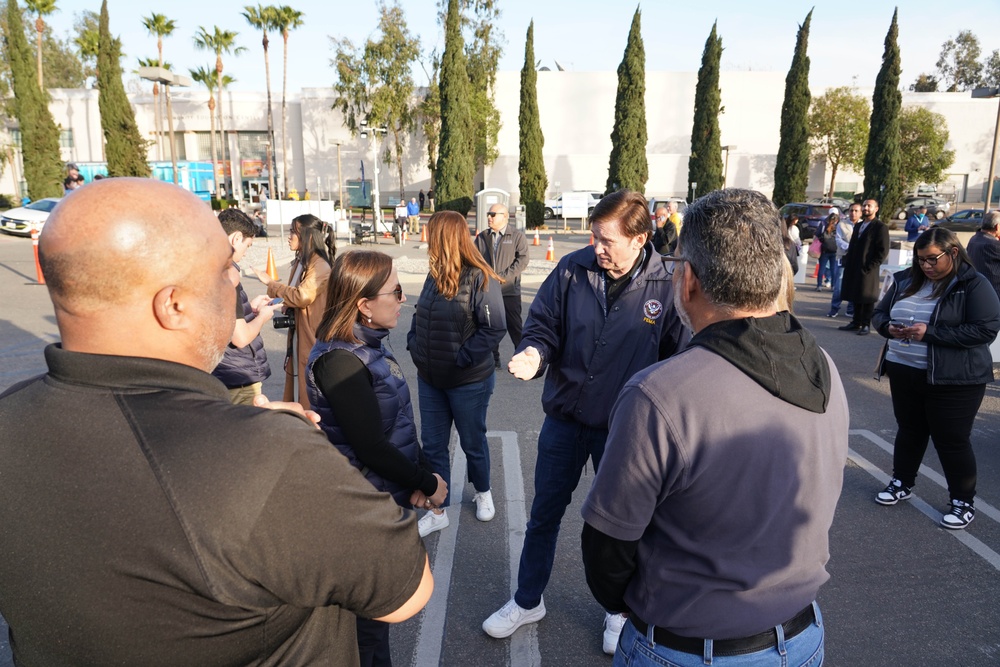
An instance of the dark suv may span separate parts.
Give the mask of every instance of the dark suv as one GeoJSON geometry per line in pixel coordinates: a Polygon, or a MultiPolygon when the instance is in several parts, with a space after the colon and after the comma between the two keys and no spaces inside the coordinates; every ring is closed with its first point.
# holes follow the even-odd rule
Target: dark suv
{"type": "Polygon", "coordinates": [[[809,203],[790,203],[782,206],[779,212],[783,219],[790,214],[798,217],[798,225],[800,232],[800,237],[803,241],[813,238],[816,234],[818,228],[830,213],[831,209],[836,208],[831,204],[809,203]]]}

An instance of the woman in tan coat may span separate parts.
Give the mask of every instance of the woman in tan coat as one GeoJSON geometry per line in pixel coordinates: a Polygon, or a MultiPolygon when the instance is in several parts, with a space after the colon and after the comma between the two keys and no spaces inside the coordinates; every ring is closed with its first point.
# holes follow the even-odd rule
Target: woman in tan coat
{"type": "Polygon", "coordinates": [[[287,312],[294,311],[294,326],[289,328],[287,354],[285,362],[286,379],[283,400],[299,402],[305,409],[310,409],[307,393],[305,369],[308,358],[316,339],[316,331],[322,319],[326,301],[327,284],[335,251],[335,241],[331,227],[325,222],[310,214],[304,214],[293,219],[288,241],[289,247],[297,255],[290,268],[290,277],[287,285],[272,279],[264,272],[254,269],[257,276],[267,287],[267,292],[270,297],[282,298],[287,312]]]}

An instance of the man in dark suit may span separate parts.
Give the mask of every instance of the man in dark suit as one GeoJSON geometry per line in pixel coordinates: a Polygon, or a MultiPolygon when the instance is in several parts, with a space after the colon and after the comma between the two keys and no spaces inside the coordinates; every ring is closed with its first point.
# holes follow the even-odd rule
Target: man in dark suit
{"type": "MultiPolygon", "coordinates": [[[[488,228],[479,233],[475,241],[477,247],[487,262],[503,281],[502,290],[508,332],[515,348],[520,344],[523,329],[520,276],[528,264],[528,244],[525,234],[512,224],[508,224],[509,219],[507,207],[502,204],[494,204],[487,214],[488,228]]],[[[498,348],[493,351],[496,368],[501,368],[498,348]]]]}
{"type": "Polygon", "coordinates": [[[866,199],[862,205],[862,219],[856,226],[843,261],[842,296],[854,304],[854,316],[849,324],[839,327],[840,330],[856,331],[858,335],[869,335],[872,315],[879,295],[879,277],[880,265],[885,262],[889,251],[889,238],[888,227],[876,217],[879,207],[878,202],[873,199],[866,199]]]}
{"type": "Polygon", "coordinates": [[[967,245],[967,250],[974,267],[987,278],[1000,296],[1000,211],[992,211],[985,216],[981,227],[969,241],[967,245]]]}

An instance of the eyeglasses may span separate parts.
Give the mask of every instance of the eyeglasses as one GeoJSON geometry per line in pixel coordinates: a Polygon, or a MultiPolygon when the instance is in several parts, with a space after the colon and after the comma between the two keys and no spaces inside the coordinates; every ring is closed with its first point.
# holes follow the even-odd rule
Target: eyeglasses
{"type": "Polygon", "coordinates": [[[663,261],[668,262],[665,266],[668,275],[673,275],[673,274],[678,263],[685,262],[689,261],[687,259],[682,257],[670,255],[661,256],[663,261]]]}
{"type": "Polygon", "coordinates": [[[487,213],[487,216],[491,218],[495,217],[498,215],[504,215],[504,213],[502,212],[497,212],[491,211],[487,213]]]}
{"type": "Polygon", "coordinates": [[[919,265],[936,266],[940,258],[948,254],[946,250],[937,255],[929,257],[917,257],[918,266],[919,265]]]}
{"type": "Polygon", "coordinates": [[[376,294],[375,297],[379,296],[392,294],[396,296],[397,301],[401,302],[403,298],[403,291],[401,285],[397,284],[394,290],[390,292],[376,294]]]}

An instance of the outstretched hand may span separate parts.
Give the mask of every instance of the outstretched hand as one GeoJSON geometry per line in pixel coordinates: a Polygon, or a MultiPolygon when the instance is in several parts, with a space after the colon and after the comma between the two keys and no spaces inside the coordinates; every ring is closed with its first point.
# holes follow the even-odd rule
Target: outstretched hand
{"type": "Polygon", "coordinates": [[[286,410],[294,412],[303,416],[312,422],[317,429],[319,429],[320,415],[316,412],[312,410],[306,410],[298,402],[274,401],[270,401],[265,395],[261,394],[254,398],[253,404],[257,407],[274,410],[286,410]]]}
{"type": "Polygon", "coordinates": [[[541,362],[540,354],[536,348],[529,346],[523,351],[513,356],[508,365],[508,371],[517,378],[523,380],[531,380],[537,375],[541,362]]]}

